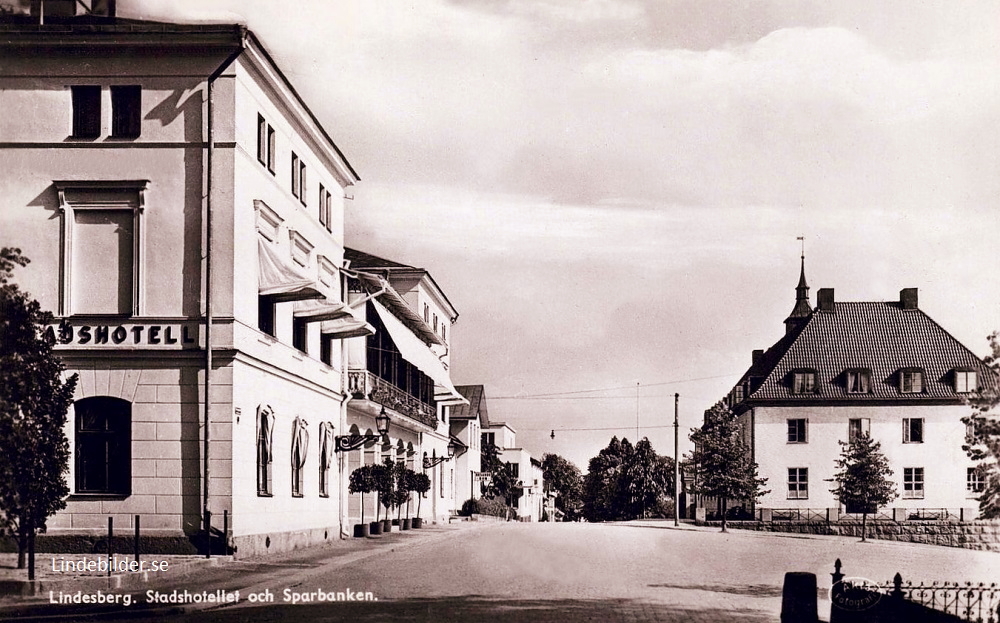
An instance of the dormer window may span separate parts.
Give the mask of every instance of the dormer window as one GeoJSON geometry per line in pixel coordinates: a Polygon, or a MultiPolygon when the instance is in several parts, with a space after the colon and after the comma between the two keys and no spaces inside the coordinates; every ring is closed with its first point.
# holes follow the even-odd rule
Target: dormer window
{"type": "Polygon", "coordinates": [[[969,370],[956,370],[954,374],[955,386],[955,391],[958,393],[967,393],[975,391],[977,388],[977,375],[975,371],[969,370]]]}
{"type": "Polygon", "coordinates": [[[900,372],[900,389],[901,393],[909,394],[916,393],[922,393],[924,384],[923,371],[918,369],[905,369],[900,372]]]}
{"type": "Polygon", "coordinates": [[[848,394],[866,394],[871,393],[871,374],[870,370],[856,369],[846,371],[846,389],[848,394]]]}
{"type": "Polygon", "coordinates": [[[792,394],[811,394],[817,392],[816,375],[816,371],[812,370],[801,370],[793,372],[792,380],[792,394]]]}
{"type": "Polygon", "coordinates": [[[744,389],[743,385],[737,385],[733,390],[733,405],[741,403],[744,399],[744,389]]]}

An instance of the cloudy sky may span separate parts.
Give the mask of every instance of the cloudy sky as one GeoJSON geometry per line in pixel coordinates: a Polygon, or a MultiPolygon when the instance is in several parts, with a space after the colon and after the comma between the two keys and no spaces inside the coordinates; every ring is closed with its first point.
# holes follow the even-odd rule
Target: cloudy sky
{"type": "Polygon", "coordinates": [[[671,429],[673,398],[679,392],[682,431],[698,424],[703,411],[724,395],[750,363],[750,351],[776,342],[793,305],[800,250],[796,237],[805,235],[807,276],[812,290],[834,286],[838,300],[895,300],[903,287],[919,287],[921,307],[972,350],[985,355],[986,334],[1000,327],[997,245],[1000,240],[1000,16],[993,2],[662,0],[419,0],[296,0],[121,0],[120,15],[155,19],[242,21],[257,33],[363,178],[347,208],[348,245],[429,270],[462,314],[454,328],[452,378],[459,384],[486,384],[492,418],[511,422],[528,451],[562,453],[582,467],[615,433],[635,439],[636,423],[662,453],[673,454],[671,429]]]}

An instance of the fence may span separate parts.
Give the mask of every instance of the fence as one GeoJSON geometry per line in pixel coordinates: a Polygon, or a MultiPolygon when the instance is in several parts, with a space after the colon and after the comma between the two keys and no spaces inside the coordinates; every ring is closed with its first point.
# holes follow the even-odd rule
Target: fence
{"type": "Polygon", "coordinates": [[[898,572],[890,582],[877,583],[857,578],[846,578],[842,571],[842,562],[837,558],[832,576],[830,623],[851,623],[865,621],[931,621],[946,623],[962,621],[980,623],[1000,623],[1000,587],[996,583],[946,582],[926,584],[904,581],[898,572]]]}

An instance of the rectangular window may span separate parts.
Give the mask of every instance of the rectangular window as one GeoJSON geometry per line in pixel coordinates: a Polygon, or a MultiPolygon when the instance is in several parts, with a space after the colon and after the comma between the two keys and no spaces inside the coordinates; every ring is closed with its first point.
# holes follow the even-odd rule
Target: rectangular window
{"type": "Polygon", "coordinates": [[[975,371],[963,371],[959,370],[955,372],[955,391],[958,393],[966,393],[974,391],[977,389],[977,376],[975,371]]]}
{"type": "Polygon", "coordinates": [[[303,206],[307,206],[307,168],[304,162],[300,161],[299,168],[299,184],[300,190],[299,197],[300,201],[303,206]]]}
{"type": "Polygon", "coordinates": [[[803,418],[796,419],[787,419],[787,433],[788,443],[807,443],[807,419],[803,418]]]}
{"type": "Polygon", "coordinates": [[[495,445],[495,433],[481,433],[481,444],[484,448],[489,445],[495,445]]]}
{"type": "Polygon", "coordinates": [[[118,138],[136,138],[140,136],[141,130],[141,87],[137,85],[110,86],[112,110],[112,136],[118,138]]]}
{"type": "Polygon", "coordinates": [[[854,441],[862,436],[867,434],[870,435],[870,418],[853,418],[849,420],[849,430],[848,441],[854,441]]]}
{"type": "Polygon", "coordinates": [[[275,304],[273,300],[270,296],[258,296],[258,329],[264,333],[275,337],[275,304]]]}
{"type": "Polygon", "coordinates": [[[332,360],[333,346],[335,338],[331,335],[327,334],[321,334],[321,349],[320,358],[323,363],[331,366],[333,365],[332,360]]]}
{"type": "Polygon", "coordinates": [[[923,443],[923,425],[924,421],[923,418],[903,418],[903,443],[923,443]]]}
{"type": "Polygon", "coordinates": [[[327,206],[325,198],[326,192],[324,185],[321,182],[318,187],[319,188],[318,197],[318,213],[320,224],[327,228],[328,223],[327,206]]]}
{"type": "Polygon", "coordinates": [[[73,117],[72,138],[98,138],[101,134],[101,87],[95,85],[71,86],[73,117]]]}
{"type": "Polygon", "coordinates": [[[135,269],[135,213],[131,210],[77,209],[73,214],[71,258],[72,312],[76,314],[104,314],[131,315],[133,311],[133,296],[135,269]]]}
{"type": "Polygon", "coordinates": [[[325,212],[326,218],[325,225],[328,232],[332,232],[333,228],[332,205],[332,195],[329,191],[325,191],[322,205],[325,212]]]}
{"type": "Polygon", "coordinates": [[[446,341],[447,339],[447,334],[446,325],[442,322],[441,329],[441,334],[442,340],[446,341]]]}
{"type": "Polygon", "coordinates": [[[913,468],[904,468],[903,483],[903,499],[924,499],[924,468],[915,467],[913,468]]]}
{"type": "Polygon", "coordinates": [[[272,126],[268,124],[263,116],[259,114],[258,115],[257,156],[260,163],[265,166],[273,175],[275,171],[275,132],[272,126]]]}
{"type": "Polygon", "coordinates": [[[509,470],[510,475],[516,480],[519,479],[519,463],[507,463],[509,470]]]}
{"type": "Polygon", "coordinates": [[[808,499],[808,468],[788,468],[788,499],[808,499]]]}
{"type": "Polygon", "coordinates": [[[425,303],[423,307],[423,318],[425,323],[429,323],[430,321],[430,314],[429,305],[425,303]]]}
{"type": "Polygon", "coordinates": [[[865,370],[847,370],[846,383],[847,393],[852,394],[868,394],[871,390],[871,375],[869,371],[865,370]]]}
{"type": "Polygon", "coordinates": [[[300,165],[300,161],[297,155],[292,151],[291,158],[291,191],[293,196],[299,197],[300,191],[299,175],[300,165]]]}
{"type": "Polygon", "coordinates": [[[919,370],[902,370],[900,378],[900,391],[903,393],[923,393],[923,372],[919,370]]]}
{"type": "Polygon", "coordinates": [[[308,321],[304,318],[295,317],[293,320],[293,347],[304,353],[308,353],[308,321]]]}
{"type": "Polygon", "coordinates": [[[792,392],[795,394],[803,394],[814,393],[817,391],[816,382],[816,373],[813,371],[802,371],[793,373],[793,383],[792,392]]]}
{"type": "Polygon", "coordinates": [[[985,480],[982,471],[975,467],[967,468],[967,492],[969,493],[978,494],[983,492],[985,487],[985,480]]]}

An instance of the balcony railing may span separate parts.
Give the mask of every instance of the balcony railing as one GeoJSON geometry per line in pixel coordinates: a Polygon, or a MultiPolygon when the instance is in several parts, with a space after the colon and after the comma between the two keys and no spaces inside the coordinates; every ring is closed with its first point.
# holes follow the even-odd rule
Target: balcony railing
{"type": "Polygon", "coordinates": [[[348,391],[355,399],[365,399],[379,404],[395,411],[429,427],[436,427],[437,423],[436,411],[435,407],[424,402],[368,371],[352,370],[348,372],[348,391]]]}

